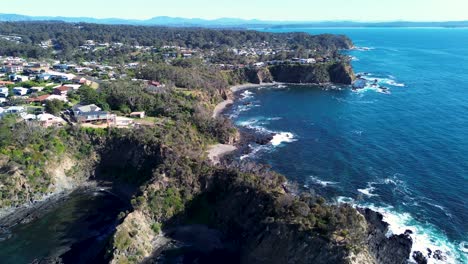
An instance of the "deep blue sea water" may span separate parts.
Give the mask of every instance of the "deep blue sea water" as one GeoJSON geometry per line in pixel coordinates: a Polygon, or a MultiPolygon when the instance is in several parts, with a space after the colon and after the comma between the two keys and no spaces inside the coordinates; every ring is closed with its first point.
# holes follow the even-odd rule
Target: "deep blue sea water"
{"type": "MultiPolygon", "coordinates": [[[[323,195],[336,202],[347,202],[370,207],[383,213],[393,232],[401,233],[408,228],[413,230],[414,249],[427,253],[427,248],[443,250],[447,257],[447,263],[467,263],[468,237],[468,29],[381,29],[294,29],[266,30],[275,32],[302,31],[314,34],[321,33],[347,34],[354,42],[356,46],[369,48],[348,52],[354,58],[353,65],[356,73],[366,73],[365,78],[372,80],[377,79],[380,84],[389,88],[391,94],[385,94],[371,87],[355,93],[349,89],[335,90],[323,90],[313,87],[288,85],[281,88],[262,88],[245,91],[229,113],[238,126],[247,126],[265,132],[272,131],[278,133],[269,145],[261,147],[251,145],[253,152],[244,158],[266,163],[307,189],[323,195]]],[[[437,263],[432,258],[429,263],[437,263]]]]}

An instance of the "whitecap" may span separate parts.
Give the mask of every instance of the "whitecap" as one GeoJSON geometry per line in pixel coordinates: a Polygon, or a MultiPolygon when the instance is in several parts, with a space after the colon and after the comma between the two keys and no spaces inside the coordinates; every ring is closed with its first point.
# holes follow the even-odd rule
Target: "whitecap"
{"type": "Polygon", "coordinates": [[[339,196],[334,199],[336,199],[336,203],[339,204],[345,203],[350,204],[354,204],[355,202],[355,200],[353,198],[349,197],[341,196],[339,196]]]}
{"type": "Polygon", "coordinates": [[[321,187],[326,187],[330,185],[335,185],[339,183],[337,182],[329,181],[325,181],[321,180],[316,177],[312,176],[310,176],[310,178],[312,181],[314,183],[323,186],[321,187]]]}
{"type": "Polygon", "coordinates": [[[352,130],[351,133],[361,136],[363,132],[362,130],[352,130]]]}
{"type": "Polygon", "coordinates": [[[368,51],[376,49],[373,47],[364,47],[366,46],[360,47],[357,46],[353,48],[353,50],[362,51],[368,51]]]}
{"type": "Polygon", "coordinates": [[[293,134],[289,132],[279,132],[274,135],[272,140],[270,141],[271,145],[275,146],[275,147],[280,145],[283,143],[288,143],[296,141],[293,134]]]}
{"type": "Polygon", "coordinates": [[[371,193],[375,190],[375,187],[367,187],[369,188],[362,189],[358,189],[359,192],[369,197],[370,197],[379,196],[376,194],[371,193]]]}
{"type": "Polygon", "coordinates": [[[371,193],[375,190],[375,187],[372,186],[377,183],[371,182],[367,184],[367,188],[362,189],[358,189],[359,192],[369,197],[379,196],[376,194],[371,193]]]}

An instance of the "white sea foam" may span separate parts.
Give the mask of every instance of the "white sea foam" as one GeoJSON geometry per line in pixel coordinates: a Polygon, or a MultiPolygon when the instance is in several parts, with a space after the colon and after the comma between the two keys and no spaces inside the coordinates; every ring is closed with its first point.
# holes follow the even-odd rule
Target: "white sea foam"
{"type": "Polygon", "coordinates": [[[468,242],[464,241],[462,241],[461,243],[460,241],[459,247],[460,251],[462,251],[464,253],[468,253],[468,242]]]}
{"type": "Polygon", "coordinates": [[[293,134],[289,132],[281,132],[274,135],[273,138],[270,143],[275,147],[280,145],[283,143],[288,143],[296,141],[298,139],[295,139],[293,134]]]}
{"type": "Polygon", "coordinates": [[[380,213],[383,215],[383,220],[389,224],[389,232],[386,234],[388,237],[394,234],[403,234],[407,230],[414,232],[410,235],[413,241],[413,244],[409,260],[409,263],[416,263],[412,257],[412,256],[415,251],[420,251],[427,259],[429,264],[438,264],[447,263],[451,264],[460,263],[468,263],[468,243],[464,241],[457,244],[451,243],[447,236],[442,232],[430,224],[419,222],[412,217],[408,212],[396,212],[393,206],[377,206],[373,204],[365,203],[358,203],[352,198],[343,196],[339,196],[335,198],[337,204],[346,203],[350,204],[356,207],[364,207],[380,213]],[[432,251],[432,255],[436,250],[440,250],[446,259],[442,261],[440,261],[428,256],[428,248],[432,251]]]}
{"type": "Polygon", "coordinates": [[[322,187],[326,187],[330,185],[335,185],[339,183],[337,182],[329,181],[325,181],[321,180],[314,176],[310,176],[311,181],[315,184],[321,185],[322,187]]]}
{"type": "Polygon", "coordinates": [[[343,196],[339,196],[335,198],[337,203],[339,204],[346,203],[351,204],[355,204],[355,200],[352,198],[343,196]]]}
{"type": "MultiPolygon", "coordinates": [[[[459,254],[455,245],[448,240],[447,236],[433,226],[427,223],[421,223],[417,221],[408,213],[399,213],[394,211],[393,207],[389,206],[387,207],[379,207],[371,204],[363,205],[383,215],[383,220],[389,224],[389,233],[386,235],[401,234],[410,229],[413,233],[411,236],[413,240],[412,252],[419,251],[425,255],[429,264],[436,263],[466,263],[467,259],[467,254],[459,254]],[[447,260],[441,261],[428,257],[428,248],[433,252],[436,250],[440,250],[447,260]]],[[[410,261],[415,261],[411,258],[410,256],[410,261]]]]}
{"type": "Polygon", "coordinates": [[[248,99],[253,98],[254,93],[250,92],[252,91],[246,90],[240,94],[242,98],[240,99],[248,99]]]}
{"type": "Polygon", "coordinates": [[[357,47],[357,46],[353,48],[353,50],[362,51],[368,51],[373,50],[376,48],[370,47],[357,47]]]}
{"type": "Polygon", "coordinates": [[[369,197],[370,197],[379,196],[376,194],[371,193],[375,190],[375,187],[369,187],[362,189],[358,189],[359,192],[369,197]]]}
{"type": "Polygon", "coordinates": [[[398,82],[396,81],[394,76],[390,75],[387,76],[389,77],[384,77],[376,76],[375,74],[365,72],[367,73],[358,73],[359,76],[360,74],[360,80],[356,80],[359,81],[365,80],[366,84],[361,88],[357,89],[353,89],[354,92],[361,93],[368,91],[374,91],[380,93],[386,94],[390,94],[391,93],[389,87],[404,87],[405,85],[404,83],[398,82]]]}

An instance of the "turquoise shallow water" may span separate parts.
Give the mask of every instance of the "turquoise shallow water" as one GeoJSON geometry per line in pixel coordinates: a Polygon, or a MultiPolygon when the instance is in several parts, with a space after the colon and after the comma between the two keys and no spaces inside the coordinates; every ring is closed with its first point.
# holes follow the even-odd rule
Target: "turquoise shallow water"
{"type": "MultiPolygon", "coordinates": [[[[304,86],[289,86],[273,89],[264,88],[245,91],[230,113],[237,125],[254,128],[261,132],[277,132],[271,145],[261,147],[252,145],[253,154],[242,157],[269,164],[276,170],[296,181],[307,190],[312,190],[337,202],[345,201],[371,207],[383,213],[393,232],[403,232],[407,227],[415,231],[413,249],[427,253],[427,248],[439,249],[446,253],[447,263],[467,263],[468,241],[468,61],[468,29],[377,29],[293,29],[313,33],[335,33],[348,35],[357,46],[366,48],[349,52],[354,58],[353,65],[356,72],[365,74],[366,78],[389,88],[391,94],[385,94],[371,87],[355,93],[349,89],[337,90],[322,90],[304,86]]],[[[292,28],[266,31],[293,31],[292,28]]]]}

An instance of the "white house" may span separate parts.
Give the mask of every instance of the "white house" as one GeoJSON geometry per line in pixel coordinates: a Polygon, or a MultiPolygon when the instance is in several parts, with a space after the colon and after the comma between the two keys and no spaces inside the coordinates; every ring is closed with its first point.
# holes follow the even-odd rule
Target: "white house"
{"type": "Polygon", "coordinates": [[[26,95],[28,93],[29,89],[21,87],[15,87],[14,89],[13,87],[13,92],[15,95],[22,96],[26,95]]]}
{"type": "Polygon", "coordinates": [[[17,82],[25,82],[29,81],[29,77],[28,76],[18,75],[10,75],[10,80],[17,82]]]}
{"type": "Polygon", "coordinates": [[[29,89],[33,92],[37,92],[35,93],[40,92],[45,88],[43,87],[37,86],[39,87],[32,87],[29,89]]]}
{"type": "Polygon", "coordinates": [[[4,98],[8,97],[9,93],[9,89],[6,87],[0,87],[0,98],[4,98]]]}
{"type": "Polygon", "coordinates": [[[37,115],[37,119],[36,120],[40,122],[42,126],[47,127],[57,125],[59,126],[62,125],[66,123],[65,120],[59,117],[57,117],[53,115],[45,113],[46,114],[43,114],[37,115]]]}
{"type": "Polygon", "coordinates": [[[21,113],[25,112],[25,108],[21,106],[13,106],[6,108],[4,111],[5,113],[10,114],[21,113]]]}

